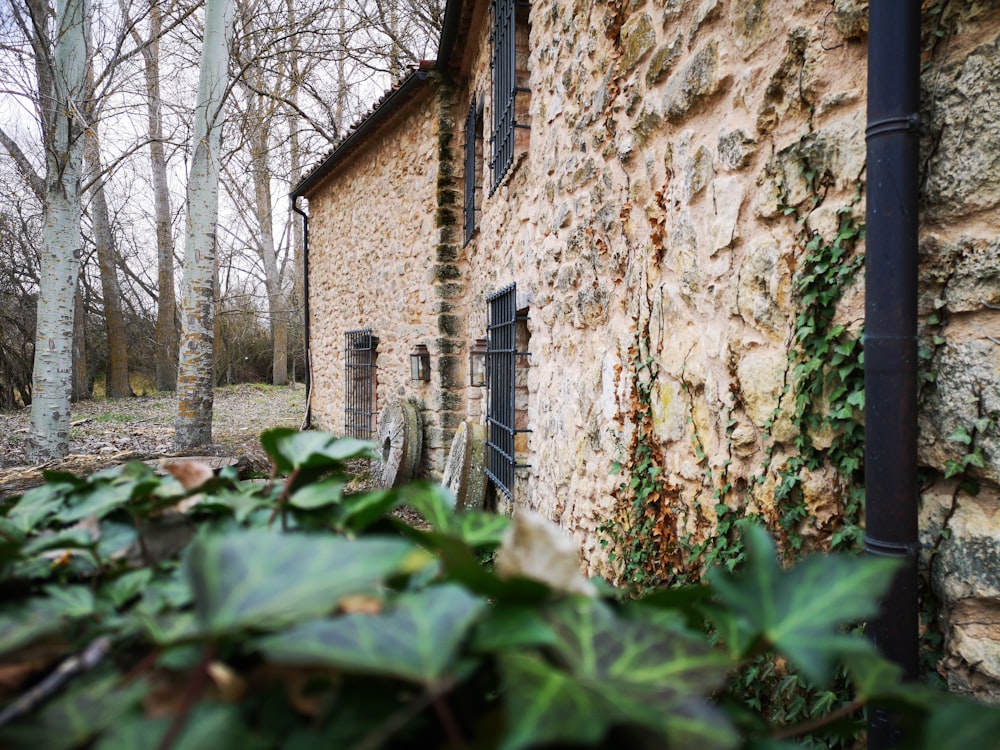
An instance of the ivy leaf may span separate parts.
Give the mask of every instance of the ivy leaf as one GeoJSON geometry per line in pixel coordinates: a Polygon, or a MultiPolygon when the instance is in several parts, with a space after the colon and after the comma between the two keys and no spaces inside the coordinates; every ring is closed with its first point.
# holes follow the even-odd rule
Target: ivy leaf
{"type": "Polygon", "coordinates": [[[995,706],[988,706],[947,694],[936,694],[933,698],[933,708],[921,733],[925,750],[967,750],[967,748],[984,747],[985,738],[993,737],[995,742],[1000,735],[1000,710],[995,706]]]}
{"type": "Polygon", "coordinates": [[[76,485],[68,481],[48,483],[30,490],[24,494],[7,514],[7,519],[20,531],[26,533],[33,531],[39,523],[53,515],[62,507],[65,497],[76,485]]]}
{"type": "Polygon", "coordinates": [[[471,595],[460,586],[443,584],[418,593],[402,595],[391,609],[378,615],[352,614],[311,622],[259,641],[259,647],[269,659],[286,664],[325,665],[344,670],[387,675],[429,685],[439,682],[453,670],[461,642],[474,621],[486,605],[486,601],[471,595]]]}
{"type": "Polygon", "coordinates": [[[387,513],[400,504],[398,493],[394,490],[384,489],[350,495],[343,498],[336,520],[337,529],[359,532],[384,517],[387,513]]]}
{"type": "Polygon", "coordinates": [[[877,613],[877,600],[889,586],[897,562],[890,560],[831,555],[808,558],[790,570],[781,570],[773,543],[760,526],[749,525],[744,534],[747,562],[743,571],[735,575],[716,569],[709,571],[709,581],[721,600],[743,617],[750,626],[798,667],[805,677],[817,684],[825,683],[831,675],[836,660],[851,653],[874,653],[873,646],[861,638],[841,634],[839,627],[877,613]]]}
{"type": "Polygon", "coordinates": [[[140,683],[122,686],[119,675],[113,674],[94,679],[86,680],[70,692],[56,699],[28,718],[11,726],[0,733],[0,745],[7,748],[44,748],[48,750],[68,750],[86,745],[88,741],[116,723],[120,718],[138,703],[146,691],[146,687],[140,683]]]}
{"type": "Polygon", "coordinates": [[[423,531],[400,523],[400,528],[403,533],[437,555],[441,562],[445,579],[462,584],[470,591],[498,602],[523,603],[541,602],[551,596],[553,590],[542,582],[517,576],[502,579],[492,570],[484,567],[469,545],[454,536],[434,531],[423,531]]]}
{"type": "Polygon", "coordinates": [[[487,511],[476,509],[467,509],[457,516],[452,532],[472,548],[499,546],[510,523],[510,518],[487,511]]]}
{"type": "Polygon", "coordinates": [[[100,591],[101,597],[107,599],[114,607],[119,608],[140,595],[153,579],[153,573],[148,567],[126,572],[102,584],[100,591]]]}
{"type": "Polygon", "coordinates": [[[619,619],[605,602],[576,596],[549,607],[548,620],[557,638],[549,647],[556,664],[530,653],[505,653],[499,658],[504,679],[509,732],[500,748],[510,750],[550,741],[594,743],[614,724],[629,723],[646,727],[666,737],[671,747],[725,748],[736,746],[738,738],[725,719],[704,696],[721,685],[732,662],[697,639],[646,620],[619,619]]]}
{"type": "Polygon", "coordinates": [[[43,638],[62,629],[66,620],[87,617],[93,613],[95,606],[94,594],[85,585],[59,586],[45,586],[46,596],[37,596],[4,609],[0,616],[0,655],[43,638]]]}
{"type": "Polygon", "coordinates": [[[948,436],[948,440],[954,442],[966,445],[971,445],[972,441],[972,437],[965,426],[961,426],[948,436]]]}
{"type": "MultiPolygon", "coordinates": [[[[177,741],[172,747],[176,750],[201,750],[208,747],[214,750],[264,750],[270,746],[266,739],[250,731],[244,724],[237,707],[228,705],[203,702],[194,706],[177,741]]],[[[152,719],[130,717],[120,722],[97,743],[95,750],[148,750],[165,735],[171,722],[171,717],[152,719]]]]}
{"type": "Polygon", "coordinates": [[[457,513],[454,508],[454,499],[446,488],[438,484],[425,482],[408,485],[399,490],[401,504],[409,505],[420,513],[436,532],[441,532],[472,547],[498,546],[510,522],[510,518],[478,509],[467,509],[457,513]]]}
{"type": "Polygon", "coordinates": [[[334,478],[312,483],[304,486],[295,491],[288,500],[289,505],[300,509],[309,510],[341,503],[343,489],[346,485],[346,480],[334,478]]]}
{"type": "Polygon", "coordinates": [[[343,595],[372,592],[384,578],[426,563],[426,556],[415,552],[413,546],[401,540],[352,540],[327,536],[293,535],[258,529],[198,538],[192,543],[184,561],[186,573],[195,594],[195,612],[205,635],[219,635],[243,628],[272,629],[295,624],[331,612],[343,595]]]}
{"type": "Polygon", "coordinates": [[[91,516],[102,517],[124,506],[131,500],[133,495],[132,488],[129,483],[115,483],[97,482],[93,486],[73,494],[67,503],[68,507],[60,513],[60,520],[67,523],[71,523],[91,516]]]}
{"type": "Polygon", "coordinates": [[[334,468],[351,459],[360,458],[376,458],[371,442],[348,438],[337,439],[329,433],[316,431],[300,431],[289,428],[278,428],[264,432],[261,436],[261,444],[267,454],[274,462],[280,472],[286,473],[300,469],[313,469],[334,468]]]}
{"type": "Polygon", "coordinates": [[[455,499],[448,490],[441,485],[429,482],[414,482],[399,488],[401,503],[413,507],[435,530],[449,532],[453,527],[453,521],[456,516],[455,509],[455,499]]]}
{"type": "Polygon", "coordinates": [[[555,632],[546,620],[538,607],[515,604],[497,604],[491,608],[476,626],[472,639],[472,649],[482,652],[494,652],[514,647],[547,645],[553,643],[556,638],[555,632]]]}

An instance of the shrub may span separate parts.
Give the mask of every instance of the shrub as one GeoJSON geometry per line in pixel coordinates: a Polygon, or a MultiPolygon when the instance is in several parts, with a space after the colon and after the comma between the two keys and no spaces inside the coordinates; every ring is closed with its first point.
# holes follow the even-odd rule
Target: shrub
{"type": "Polygon", "coordinates": [[[637,599],[619,596],[609,586],[555,573],[565,564],[551,530],[472,509],[456,515],[446,490],[424,482],[389,491],[347,494],[346,461],[371,455],[368,444],[317,433],[275,429],[261,438],[280,480],[253,484],[191,464],[175,464],[164,478],[140,463],[83,478],[50,472],[45,485],[5,504],[0,524],[0,647],[10,685],[0,717],[0,747],[61,749],[200,748],[465,748],[590,747],[749,748],[775,750],[806,745],[861,719],[861,709],[878,700],[894,710],[913,748],[985,747],[1000,730],[1000,712],[922,686],[901,684],[896,669],[846,626],[871,615],[892,571],[885,561],[836,556],[811,558],[782,570],[769,537],[753,526],[746,529],[747,560],[737,572],[712,571],[705,585],[658,591],[637,599]],[[821,687],[843,669],[855,688],[852,702],[828,706],[805,725],[774,730],[753,707],[723,700],[726,684],[763,654],[795,667],[801,678],[821,687]],[[416,510],[425,523],[408,524],[392,511],[404,505],[416,510]],[[496,566],[482,563],[498,549],[496,566]]]}

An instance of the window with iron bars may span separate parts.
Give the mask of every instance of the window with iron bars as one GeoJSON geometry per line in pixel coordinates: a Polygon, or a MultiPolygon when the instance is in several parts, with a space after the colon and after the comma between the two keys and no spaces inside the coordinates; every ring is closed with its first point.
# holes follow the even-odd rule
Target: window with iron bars
{"type": "Polygon", "coordinates": [[[345,426],[344,432],[346,436],[366,440],[371,439],[375,432],[376,376],[376,358],[379,339],[373,335],[370,328],[347,331],[345,335],[345,426]]]}
{"type": "Polygon", "coordinates": [[[517,49],[517,24],[519,13],[525,14],[530,5],[526,0],[493,0],[490,7],[491,15],[491,32],[492,110],[491,153],[491,180],[490,195],[496,190],[513,163],[515,147],[515,128],[528,128],[527,124],[517,123],[517,108],[516,97],[518,93],[527,93],[528,89],[517,85],[518,68],[517,49]]]}
{"type": "Polygon", "coordinates": [[[477,222],[477,214],[479,210],[480,178],[478,167],[481,159],[481,149],[483,126],[483,112],[482,101],[477,102],[474,96],[466,116],[465,130],[464,177],[465,183],[464,206],[464,243],[468,245],[474,234],[477,222]]]}
{"type": "Polygon", "coordinates": [[[516,462],[516,434],[530,431],[518,427],[517,393],[519,388],[517,359],[528,355],[527,351],[517,351],[517,324],[527,320],[527,316],[518,314],[516,303],[516,285],[510,285],[488,297],[489,314],[487,344],[487,382],[488,390],[486,456],[486,473],[495,486],[509,498],[513,499],[514,470],[526,466],[516,462]]]}

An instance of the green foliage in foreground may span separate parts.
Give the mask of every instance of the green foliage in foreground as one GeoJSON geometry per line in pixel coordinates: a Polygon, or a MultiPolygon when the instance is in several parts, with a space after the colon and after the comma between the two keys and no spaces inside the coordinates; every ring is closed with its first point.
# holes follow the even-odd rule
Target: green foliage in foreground
{"type": "MultiPolygon", "coordinates": [[[[910,748],[982,748],[1000,734],[1000,712],[919,686],[902,686],[895,669],[848,627],[871,614],[892,573],[884,561],[833,556],[812,558],[783,570],[769,538],[755,526],[745,529],[746,560],[737,571],[712,570],[706,585],[664,590],[631,600],[605,587],[603,596],[569,595],[527,578],[502,578],[483,562],[500,546],[508,521],[478,510],[455,515],[444,489],[421,483],[393,491],[346,495],[345,461],[370,454],[367,444],[281,429],[262,436],[282,482],[246,484],[225,473],[190,490],[138,463],[85,478],[50,473],[47,484],[5,504],[0,522],[0,664],[23,679],[2,698],[0,748],[188,749],[467,748],[514,750],[531,747],[732,748],[767,750],[819,745],[855,730],[865,707],[877,700],[897,711],[910,748]],[[853,702],[828,706],[805,725],[772,727],[752,707],[726,700],[727,685],[764,653],[819,688],[845,670],[854,688],[853,702]],[[427,521],[416,529],[391,512],[406,504],[427,521]],[[202,499],[183,514],[174,506],[196,493],[202,499]]],[[[502,553],[531,556],[531,547],[502,553]]]]}

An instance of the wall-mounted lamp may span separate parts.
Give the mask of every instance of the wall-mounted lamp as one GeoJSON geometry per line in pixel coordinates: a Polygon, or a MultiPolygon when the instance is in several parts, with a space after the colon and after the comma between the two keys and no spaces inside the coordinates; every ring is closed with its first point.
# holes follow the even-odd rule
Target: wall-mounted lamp
{"type": "Polygon", "coordinates": [[[426,345],[418,343],[410,353],[410,358],[411,380],[426,381],[430,381],[430,354],[426,345]]]}
{"type": "Polygon", "coordinates": [[[470,384],[473,386],[486,386],[486,368],[487,344],[487,339],[477,339],[470,350],[470,384]]]}

